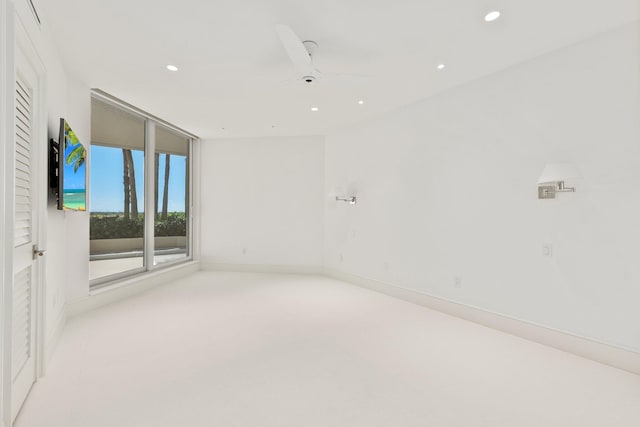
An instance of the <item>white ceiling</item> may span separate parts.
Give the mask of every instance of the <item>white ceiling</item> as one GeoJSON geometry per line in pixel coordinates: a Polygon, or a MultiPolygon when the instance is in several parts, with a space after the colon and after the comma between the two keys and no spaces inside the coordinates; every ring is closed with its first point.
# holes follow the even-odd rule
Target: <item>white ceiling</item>
{"type": "Polygon", "coordinates": [[[219,137],[324,134],[333,129],[409,104],[438,92],[633,21],[638,17],[636,0],[228,0],[38,0],[45,24],[50,26],[68,71],[92,87],[99,88],[204,138],[219,137]],[[301,82],[282,84],[296,75],[273,27],[278,23],[290,25],[301,38],[315,40],[320,46],[313,63],[323,72],[368,74],[377,76],[359,84],[324,81],[310,87],[301,82]],[[504,16],[494,23],[483,22],[486,12],[500,9],[504,16]],[[175,64],[181,69],[177,72],[167,71],[166,64],[175,64]],[[440,62],[448,66],[442,72],[435,68],[440,62]],[[320,107],[320,112],[310,112],[312,106],[320,107]]]}

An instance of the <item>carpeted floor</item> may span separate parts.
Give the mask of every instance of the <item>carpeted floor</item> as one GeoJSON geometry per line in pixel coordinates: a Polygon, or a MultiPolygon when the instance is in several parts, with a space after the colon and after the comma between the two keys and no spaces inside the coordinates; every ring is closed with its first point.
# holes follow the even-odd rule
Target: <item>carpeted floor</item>
{"type": "Polygon", "coordinates": [[[640,377],[352,285],[318,276],[202,272],[69,321],[45,377],[34,386],[15,427],[140,427],[188,426],[304,427],[443,426],[640,427],[640,377]]]}

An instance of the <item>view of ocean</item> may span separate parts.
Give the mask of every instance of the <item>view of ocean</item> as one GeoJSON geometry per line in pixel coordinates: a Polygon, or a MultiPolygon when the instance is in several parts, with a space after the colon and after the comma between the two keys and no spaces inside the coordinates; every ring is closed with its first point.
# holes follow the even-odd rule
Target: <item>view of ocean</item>
{"type": "Polygon", "coordinates": [[[86,211],[86,190],[78,189],[64,189],[63,194],[63,205],[64,209],[71,210],[82,211],[86,211]]]}

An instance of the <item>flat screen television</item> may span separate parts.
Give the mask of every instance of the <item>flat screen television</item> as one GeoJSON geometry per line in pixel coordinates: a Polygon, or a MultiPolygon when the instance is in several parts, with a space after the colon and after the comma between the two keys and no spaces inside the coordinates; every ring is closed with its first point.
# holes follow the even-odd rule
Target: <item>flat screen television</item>
{"type": "Polygon", "coordinates": [[[86,211],[86,189],[87,185],[86,170],[86,150],[83,144],[79,140],[67,121],[63,117],[60,121],[59,138],[57,143],[52,140],[50,151],[50,173],[51,187],[55,188],[57,199],[57,209],[62,210],[86,211]]]}

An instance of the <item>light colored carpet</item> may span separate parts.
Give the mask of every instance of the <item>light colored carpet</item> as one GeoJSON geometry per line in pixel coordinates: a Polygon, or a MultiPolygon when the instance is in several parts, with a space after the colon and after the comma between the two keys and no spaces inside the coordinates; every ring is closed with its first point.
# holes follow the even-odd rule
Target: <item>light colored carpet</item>
{"type": "Polygon", "coordinates": [[[394,426],[487,426],[640,427],[640,377],[377,293],[323,277],[306,276],[201,272],[182,280],[70,320],[45,378],[35,385],[17,421],[17,427],[297,426],[394,426]]]}

